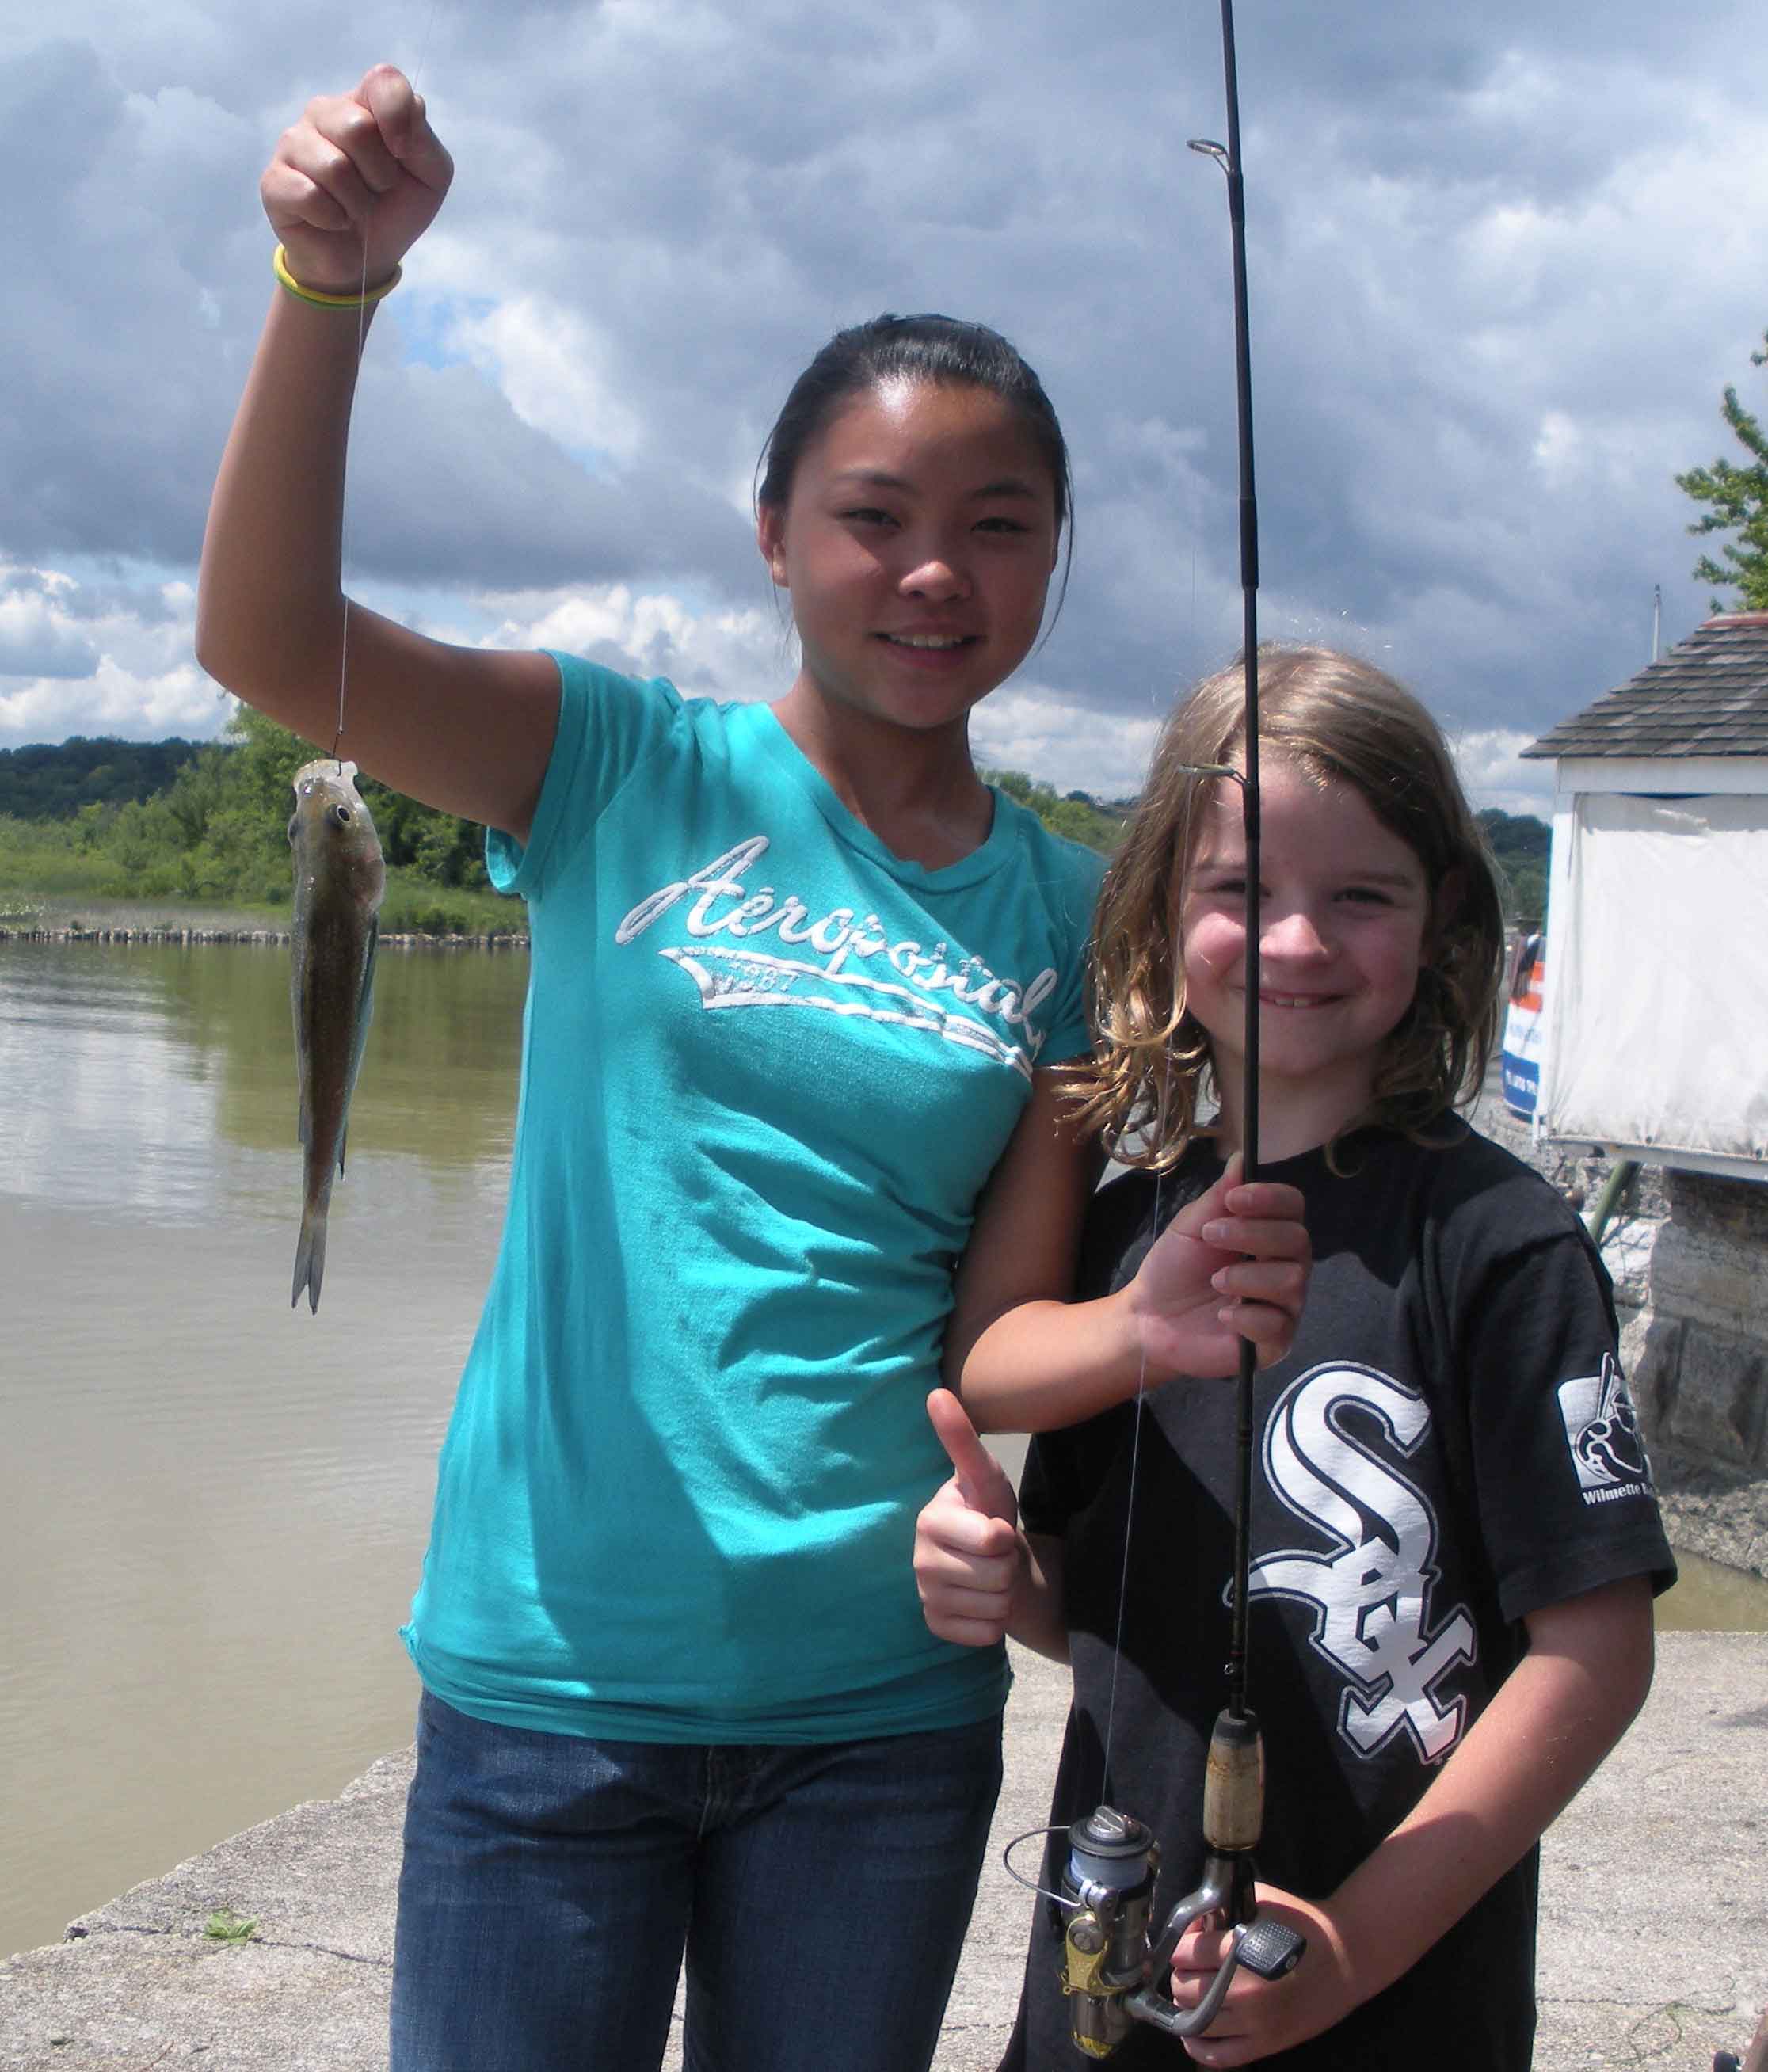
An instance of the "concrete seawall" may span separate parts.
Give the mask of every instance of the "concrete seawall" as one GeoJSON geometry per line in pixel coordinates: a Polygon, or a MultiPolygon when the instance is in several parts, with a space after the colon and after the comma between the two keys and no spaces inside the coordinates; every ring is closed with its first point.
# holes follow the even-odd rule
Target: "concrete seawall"
{"type": "MultiPolygon", "coordinates": [[[[104,2067],[119,2072],[199,2066],[206,2072],[383,2072],[399,1829],[410,1756],[404,1752],[380,1761],[336,1799],[308,1804],[226,1842],[74,1922],[63,1943],[22,1954],[0,1967],[0,2066],[17,2072],[104,2067]],[[224,1942],[204,1934],[212,1913],[224,1908],[258,1923],[249,1942],[224,1942]]],[[[1742,2049],[1768,1997],[1768,1635],[1677,1633],[1660,1637],[1658,1676],[1646,1710],[1621,1747],[1550,1833],[1544,1851],[1537,2072],[1651,2066],[1659,2072],[1709,2072],[1716,2049],[1742,2049]]],[[[1008,1714],[1007,1779],[977,1910],[935,2062],[937,2072],[986,2072],[995,2065],[1015,2007],[1030,1899],[999,1868],[1004,1841],[1043,1822],[1067,1700],[1066,1671],[1016,1652],[1018,1679],[1008,1714]]],[[[819,1932],[844,1934],[835,1901],[819,1932]]],[[[668,2063],[680,2066],[678,2029],[668,2063]]]]}

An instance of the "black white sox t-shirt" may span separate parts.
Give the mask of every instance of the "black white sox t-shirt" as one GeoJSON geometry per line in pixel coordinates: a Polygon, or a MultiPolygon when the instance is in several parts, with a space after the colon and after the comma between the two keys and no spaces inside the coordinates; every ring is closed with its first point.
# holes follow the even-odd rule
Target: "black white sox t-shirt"
{"type": "MultiPolygon", "coordinates": [[[[1316,1266],[1292,1354],[1257,1378],[1248,1695],[1264,1732],[1268,1784],[1260,1879],[1310,1897],[1327,1897],[1415,1804],[1526,1649],[1527,1614],[1625,1576],[1675,1572],[1622,1376],[1609,1281],[1581,1224],[1540,1175],[1456,1120],[1444,1119],[1431,1149],[1378,1130],[1262,1170],[1303,1190],[1316,1266]]],[[[1051,1819],[1064,1823],[1105,1801],[1149,1823],[1162,1850],[1156,1921],[1197,1881],[1204,1756],[1225,1692],[1236,1417],[1233,1383],[1178,1381],[1079,1426],[1034,1441],[1022,1495],[1026,1529],[1063,1536],[1075,1692],[1051,1819]],[[1122,1659],[1112,1687],[1129,1531],[1122,1659]]],[[[1532,1852],[1397,1983],[1325,2036],[1266,2065],[1505,2072],[1527,2065],[1532,2037],[1536,1854],[1532,1852]]],[[[1170,1175],[1126,1174],[1098,1194],[1087,1231],[1082,1294],[1112,1291],[1131,1278],[1157,1229],[1219,1175],[1219,1159],[1199,1144],[1170,1175]]],[[[1061,1929],[1055,1909],[1040,1902],[1019,2025],[1005,2064],[1040,2072],[1076,2063],[1059,1985],[1061,1929]]],[[[1113,2062],[1177,2072],[1187,2062],[1178,2041],[1138,2029],[1113,2062]]]]}

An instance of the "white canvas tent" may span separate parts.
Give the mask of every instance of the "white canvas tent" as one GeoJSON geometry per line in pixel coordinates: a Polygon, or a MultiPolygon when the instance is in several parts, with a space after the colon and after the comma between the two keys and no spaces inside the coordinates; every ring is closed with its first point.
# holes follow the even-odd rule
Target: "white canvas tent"
{"type": "Polygon", "coordinates": [[[1548,1137],[1584,1141],[1651,1164],[1768,1181],[1768,614],[1716,618],[1632,681],[1536,743],[1527,753],[1557,760],[1538,1128],[1548,1137]]]}

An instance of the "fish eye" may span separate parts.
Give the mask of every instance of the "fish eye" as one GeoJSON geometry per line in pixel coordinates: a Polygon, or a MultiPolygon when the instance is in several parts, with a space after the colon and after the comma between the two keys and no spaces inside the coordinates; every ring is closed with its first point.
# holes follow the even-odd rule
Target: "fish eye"
{"type": "Polygon", "coordinates": [[[330,809],[330,816],[335,825],[341,827],[347,824],[352,817],[350,808],[340,803],[335,803],[330,809]]]}
{"type": "Polygon", "coordinates": [[[286,826],[286,837],[291,846],[294,844],[297,836],[298,816],[292,815],[286,826]]]}

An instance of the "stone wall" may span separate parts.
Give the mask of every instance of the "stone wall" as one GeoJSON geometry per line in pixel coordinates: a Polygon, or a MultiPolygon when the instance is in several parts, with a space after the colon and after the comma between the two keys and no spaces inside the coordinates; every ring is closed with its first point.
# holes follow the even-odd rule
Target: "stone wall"
{"type": "Polygon", "coordinates": [[[1739,1469],[1768,1470],[1768,1186],[1673,1170],[1665,1176],[1670,1211],[1652,1250],[1649,1307],[1629,1327],[1628,1367],[1641,1415],[1688,1451],[1739,1469]]]}
{"type": "Polygon", "coordinates": [[[1668,1210],[1651,1252],[1647,1301],[1625,1322],[1622,1354],[1679,1545],[1768,1577],[1768,1185],[1670,1170],[1663,1177],[1668,1210]]]}

